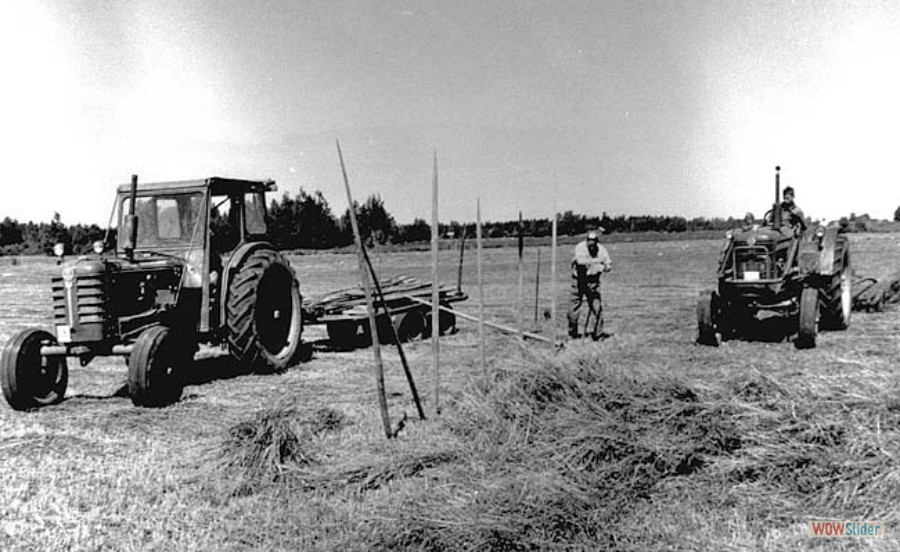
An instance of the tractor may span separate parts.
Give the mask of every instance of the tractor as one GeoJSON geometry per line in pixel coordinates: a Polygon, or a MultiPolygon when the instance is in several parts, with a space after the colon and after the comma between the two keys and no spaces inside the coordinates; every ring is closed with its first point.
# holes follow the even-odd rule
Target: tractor
{"type": "Polygon", "coordinates": [[[83,367],[97,356],[124,356],[128,368],[127,389],[134,405],[156,407],[172,404],[182,396],[184,378],[201,344],[227,349],[230,356],[249,370],[271,372],[284,370],[300,357],[302,328],[300,288],[289,261],[266,241],[265,193],[277,190],[274,182],[221,178],[137,185],[137,175],[130,182],[119,187],[111,218],[118,217],[116,245],[109,238],[94,244],[94,253],[61,263],[59,273],[51,278],[55,332],[30,327],[14,335],[0,350],[0,382],[5,399],[13,409],[26,410],[61,402],[68,384],[68,359],[75,356],[83,367]]]}
{"type": "Polygon", "coordinates": [[[721,341],[745,336],[761,323],[782,327],[780,336],[794,336],[794,345],[800,349],[815,348],[818,330],[843,330],[849,326],[852,306],[850,246],[848,239],[837,226],[815,226],[803,231],[787,222],[780,201],[780,167],[776,167],[776,202],[765,217],[761,226],[754,225],[727,232],[718,265],[718,289],[701,291],[698,301],[698,344],[718,346],[721,341]]]}

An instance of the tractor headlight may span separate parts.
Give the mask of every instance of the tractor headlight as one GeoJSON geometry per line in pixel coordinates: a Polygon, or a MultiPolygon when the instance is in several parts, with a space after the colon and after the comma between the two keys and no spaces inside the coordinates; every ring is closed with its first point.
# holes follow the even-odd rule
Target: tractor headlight
{"type": "Polygon", "coordinates": [[[725,239],[728,241],[729,241],[733,240],[734,236],[733,232],[732,230],[728,230],[725,235],[725,239]]]}
{"type": "Polygon", "coordinates": [[[56,243],[53,248],[53,251],[56,256],[61,257],[64,255],[65,251],[65,245],[62,243],[56,243]]]}
{"type": "Polygon", "coordinates": [[[815,234],[816,238],[821,239],[825,236],[826,230],[824,227],[820,226],[816,229],[815,234]]]}
{"type": "Polygon", "coordinates": [[[93,243],[92,248],[93,246],[93,251],[98,255],[103,253],[105,249],[105,244],[102,240],[98,240],[93,243]]]}

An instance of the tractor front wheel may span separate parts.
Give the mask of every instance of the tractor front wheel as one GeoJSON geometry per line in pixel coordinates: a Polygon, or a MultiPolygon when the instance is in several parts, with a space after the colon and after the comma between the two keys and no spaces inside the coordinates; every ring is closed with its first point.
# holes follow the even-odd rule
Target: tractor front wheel
{"type": "Polygon", "coordinates": [[[713,291],[702,291],[699,296],[697,305],[698,327],[698,336],[696,342],[702,345],[715,346],[719,346],[719,338],[717,334],[718,316],[719,307],[718,294],[713,291]]]}
{"type": "Polygon", "coordinates": [[[237,362],[249,365],[259,372],[278,372],[287,369],[297,358],[301,350],[302,318],[300,290],[289,263],[282,255],[272,250],[263,249],[252,252],[242,264],[230,284],[226,308],[227,338],[230,352],[237,362]]]}
{"type": "Polygon", "coordinates": [[[819,319],[819,292],[816,288],[807,287],[802,290],[800,301],[800,307],[798,321],[798,334],[794,342],[795,346],[799,349],[805,349],[814,348],[816,344],[817,331],[819,319]]]}
{"type": "Polygon", "coordinates": [[[159,407],[176,402],[181,396],[183,388],[183,370],[192,362],[195,347],[188,343],[177,338],[175,332],[165,326],[155,326],[143,331],[136,341],[128,362],[128,389],[134,406],[159,407]]]}
{"type": "Polygon", "coordinates": [[[834,330],[844,330],[849,327],[852,310],[853,297],[852,292],[852,274],[848,255],[844,254],[840,275],[835,278],[837,282],[830,291],[821,316],[821,324],[823,329],[834,330]]]}
{"type": "Polygon", "coordinates": [[[68,371],[65,357],[45,357],[40,354],[40,350],[43,345],[56,345],[57,341],[54,336],[43,330],[32,328],[21,331],[12,337],[5,345],[0,353],[0,382],[5,399],[12,408],[18,410],[25,410],[57,403],[63,401],[68,381],[68,371]]]}

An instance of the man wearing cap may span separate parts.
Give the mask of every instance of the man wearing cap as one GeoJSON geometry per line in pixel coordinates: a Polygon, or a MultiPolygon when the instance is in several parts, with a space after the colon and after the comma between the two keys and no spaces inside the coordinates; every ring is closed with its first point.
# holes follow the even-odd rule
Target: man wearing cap
{"type": "Polygon", "coordinates": [[[568,320],[570,337],[591,336],[594,340],[604,336],[603,329],[602,303],[600,289],[600,280],[602,273],[610,271],[612,266],[611,260],[605,248],[599,244],[598,234],[604,231],[602,227],[595,231],[590,231],[585,240],[580,242],[576,245],[572,265],[572,289],[567,316],[568,320]],[[584,332],[579,332],[579,323],[583,319],[584,332]]]}

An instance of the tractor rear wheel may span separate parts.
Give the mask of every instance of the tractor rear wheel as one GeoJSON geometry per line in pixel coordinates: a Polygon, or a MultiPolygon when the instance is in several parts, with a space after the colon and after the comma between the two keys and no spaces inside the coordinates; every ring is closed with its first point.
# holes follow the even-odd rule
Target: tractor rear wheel
{"type": "Polygon", "coordinates": [[[68,377],[67,363],[65,357],[44,357],[39,353],[42,345],[57,345],[57,339],[47,331],[31,328],[22,331],[12,337],[4,346],[0,355],[0,382],[5,399],[13,409],[24,410],[54,404],[62,401],[67,387],[68,377]]]}
{"type": "Polygon", "coordinates": [[[798,334],[794,342],[795,346],[799,349],[806,349],[816,347],[817,328],[819,320],[819,292],[816,288],[807,287],[802,290],[800,301],[800,307],[798,321],[798,334]]]}
{"type": "Polygon", "coordinates": [[[157,407],[166,406],[180,399],[183,388],[183,373],[192,361],[196,347],[188,341],[180,339],[174,330],[164,326],[154,326],[141,333],[134,345],[128,364],[128,389],[134,406],[157,407]]]}
{"type": "Polygon", "coordinates": [[[821,315],[821,324],[823,329],[832,330],[844,330],[849,327],[852,310],[853,297],[852,292],[852,274],[848,255],[844,254],[840,275],[835,278],[837,281],[830,291],[821,315]]]}
{"type": "Polygon", "coordinates": [[[715,346],[719,346],[719,338],[717,332],[719,304],[718,295],[715,291],[700,291],[697,306],[698,328],[698,336],[696,342],[702,345],[715,346]]]}
{"type": "Polygon", "coordinates": [[[300,291],[290,264],[281,254],[266,248],[253,252],[246,258],[231,281],[227,297],[226,310],[227,340],[230,353],[237,362],[248,365],[257,371],[274,372],[285,370],[296,360],[301,349],[302,319],[300,291]]]}

